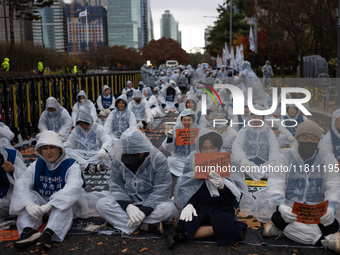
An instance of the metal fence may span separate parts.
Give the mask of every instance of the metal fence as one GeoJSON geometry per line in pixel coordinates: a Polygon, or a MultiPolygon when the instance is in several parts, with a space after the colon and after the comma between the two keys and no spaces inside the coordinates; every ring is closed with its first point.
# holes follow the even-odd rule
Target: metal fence
{"type": "Polygon", "coordinates": [[[125,87],[128,80],[132,81],[136,89],[141,78],[140,72],[130,72],[128,73],[83,74],[75,75],[28,76],[22,77],[14,77],[0,78],[0,118],[16,135],[21,134],[24,139],[32,134],[38,132],[38,121],[42,112],[45,110],[46,99],[52,96],[56,98],[59,103],[71,113],[73,105],[77,101],[76,96],[80,90],[84,90],[91,101],[95,103],[98,96],[102,94],[103,85],[108,85],[111,89],[113,95],[118,96],[125,87]]]}

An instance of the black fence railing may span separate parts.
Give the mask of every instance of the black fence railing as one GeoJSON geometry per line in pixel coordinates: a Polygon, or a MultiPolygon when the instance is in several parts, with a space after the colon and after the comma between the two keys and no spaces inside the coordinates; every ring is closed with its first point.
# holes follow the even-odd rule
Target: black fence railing
{"type": "Polygon", "coordinates": [[[76,96],[80,90],[84,90],[91,101],[95,102],[98,96],[102,93],[102,89],[104,85],[108,85],[111,89],[113,95],[118,96],[125,87],[128,80],[133,82],[134,87],[138,87],[138,84],[141,79],[140,71],[133,72],[96,74],[62,75],[40,76],[10,77],[0,79],[0,118],[16,135],[21,134],[24,139],[32,134],[38,132],[38,121],[41,114],[45,109],[46,99],[51,96],[55,97],[59,103],[71,113],[73,105],[76,101],[76,96]]]}

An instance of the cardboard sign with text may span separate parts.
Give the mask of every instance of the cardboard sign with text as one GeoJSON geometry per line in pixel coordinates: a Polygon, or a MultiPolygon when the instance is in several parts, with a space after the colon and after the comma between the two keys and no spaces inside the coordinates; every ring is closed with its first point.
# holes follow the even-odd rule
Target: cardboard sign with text
{"type": "Polygon", "coordinates": [[[176,129],[176,145],[190,145],[194,144],[199,132],[199,128],[189,128],[187,129],[176,129]]]}
{"type": "Polygon", "coordinates": [[[306,224],[319,224],[320,222],[320,218],[327,212],[328,204],[328,200],[324,202],[316,205],[309,205],[296,202],[294,202],[292,213],[297,214],[297,222],[300,222],[306,224]]]}
{"type": "Polygon", "coordinates": [[[223,153],[196,153],[195,156],[195,179],[210,179],[209,175],[210,171],[214,171],[218,173],[221,177],[225,178],[226,177],[230,177],[230,170],[231,154],[230,152],[227,152],[223,153]]]}

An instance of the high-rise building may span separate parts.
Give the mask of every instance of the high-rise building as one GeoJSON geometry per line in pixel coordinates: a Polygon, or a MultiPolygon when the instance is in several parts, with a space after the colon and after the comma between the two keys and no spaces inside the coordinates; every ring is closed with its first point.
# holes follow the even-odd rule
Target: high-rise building
{"type": "Polygon", "coordinates": [[[140,0],[141,4],[141,47],[143,47],[149,43],[150,41],[154,39],[153,28],[153,24],[152,17],[151,13],[150,0],[140,0]]]}
{"type": "Polygon", "coordinates": [[[170,12],[169,10],[165,10],[165,12],[166,13],[162,14],[162,17],[160,21],[161,35],[161,37],[170,38],[176,41],[180,42],[179,37],[179,33],[178,29],[179,23],[175,21],[174,17],[173,16],[170,12]]]}
{"type": "MultiPolygon", "coordinates": [[[[15,41],[17,43],[28,41],[33,42],[33,38],[32,21],[28,21],[23,19],[15,18],[18,13],[14,12],[14,19],[13,26],[15,41]]],[[[4,10],[2,1],[1,0],[0,9],[0,42],[3,42],[10,41],[10,31],[9,14],[9,10],[7,5],[5,9],[4,10]],[[7,32],[7,37],[6,35],[7,32]]],[[[33,0],[32,3],[29,3],[29,8],[33,6],[33,0]]]]}
{"type": "Polygon", "coordinates": [[[88,0],[88,6],[102,6],[102,0],[88,0]]]}
{"type": "Polygon", "coordinates": [[[47,48],[54,49],[58,51],[66,51],[67,34],[66,33],[65,8],[65,4],[63,0],[54,0],[53,5],[38,10],[41,17],[41,19],[33,22],[33,36],[34,44],[43,45],[47,48]]]}
{"type": "Polygon", "coordinates": [[[65,10],[65,14],[67,25],[67,32],[68,36],[67,49],[68,52],[73,52],[75,47],[77,52],[84,51],[87,49],[87,42],[89,46],[89,50],[96,49],[100,48],[107,44],[107,13],[106,9],[102,6],[85,6],[78,3],[74,3],[74,11],[72,15],[71,10],[71,4],[66,4],[65,10]],[[86,24],[86,17],[79,17],[79,13],[85,11],[86,7],[87,9],[88,30],[86,24]],[[72,21],[72,16],[74,18],[72,21]]]}
{"type": "Polygon", "coordinates": [[[119,45],[123,45],[129,48],[131,47],[137,49],[141,48],[141,0],[110,0],[107,4],[108,28],[108,40],[109,46],[119,45]]]}

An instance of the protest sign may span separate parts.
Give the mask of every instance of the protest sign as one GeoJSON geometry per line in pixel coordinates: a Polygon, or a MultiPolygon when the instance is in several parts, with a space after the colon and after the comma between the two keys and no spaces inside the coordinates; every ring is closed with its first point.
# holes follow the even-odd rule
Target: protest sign
{"type": "Polygon", "coordinates": [[[194,144],[199,132],[199,128],[189,128],[187,129],[176,129],[176,145],[190,145],[194,144]]]}
{"type": "Polygon", "coordinates": [[[226,152],[224,153],[196,153],[195,156],[195,178],[198,179],[211,179],[208,176],[210,172],[217,172],[220,176],[225,178],[230,176],[230,171],[236,171],[236,166],[235,169],[231,169],[231,164],[230,166],[231,158],[231,154],[230,152],[226,152]]]}
{"type": "Polygon", "coordinates": [[[297,214],[297,222],[300,222],[306,224],[318,224],[320,223],[320,219],[327,211],[328,205],[328,201],[325,201],[325,202],[315,205],[301,204],[303,203],[294,202],[292,213],[297,214]]]}

